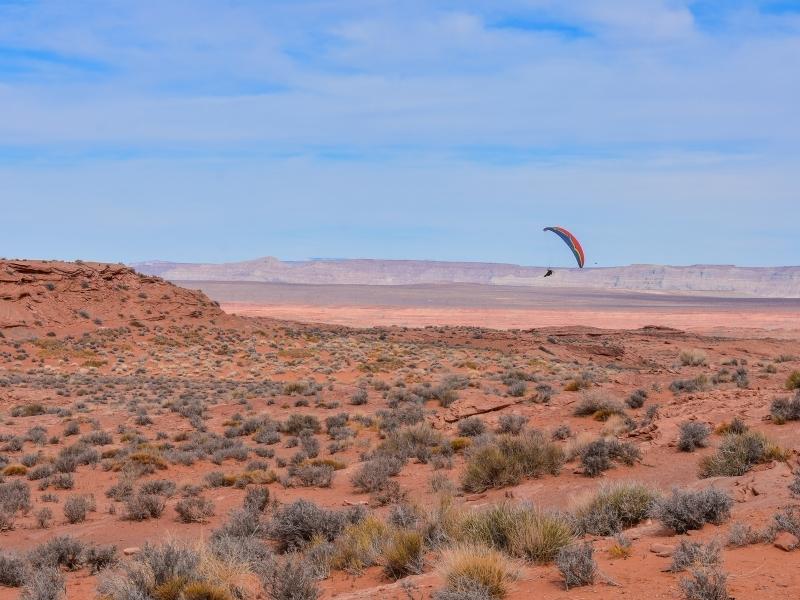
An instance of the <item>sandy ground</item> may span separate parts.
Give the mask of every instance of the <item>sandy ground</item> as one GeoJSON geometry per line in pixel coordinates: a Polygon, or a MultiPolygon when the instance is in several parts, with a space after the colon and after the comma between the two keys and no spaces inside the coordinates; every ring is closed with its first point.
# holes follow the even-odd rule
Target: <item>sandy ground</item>
{"type": "Polygon", "coordinates": [[[430,325],[477,326],[498,329],[522,329],[571,325],[619,329],[634,329],[648,325],[672,327],[700,333],[723,334],[740,334],[747,329],[752,334],[793,338],[800,337],[800,299],[763,299],[571,289],[562,288],[538,289],[510,286],[492,286],[468,284],[381,286],[353,285],[315,285],[239,282],[190,282],[187,287],[196,286],[222,305],[224,311],[235,314],[360,327],[379,326],[425,327],[430,325]]]}
{"type": "Polygon", "coordinates": [[[571,325],[598,327],[616,329],[634,329],[650,325],[664,326],[704,333],[724,335],[748,330],[752,333],[792,338],[800,337],[800,311],[780,314],[757,311],[705,311],[701,312],[665,311],[560,310],[463,308],[410,308],[390,306],[369,307],[357,306],[272,305],[227,303],[221,306],[226,312],[249,316],[258,316],[306,322],[328,323],[356,327],[389,326],[423,327],[428,325],[475,326],[497,329],[523,329],[571,325]]]}

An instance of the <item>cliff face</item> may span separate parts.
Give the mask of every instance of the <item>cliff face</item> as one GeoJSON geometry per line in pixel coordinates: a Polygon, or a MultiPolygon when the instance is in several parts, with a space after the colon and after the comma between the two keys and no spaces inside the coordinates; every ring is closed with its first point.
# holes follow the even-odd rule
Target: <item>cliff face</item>
{"type": "Polygon", "coordinates": [[[170,263],[158,261],[134,264],[138,271],[177,281],[238,281],[327,284],[397,285],[427,283],[467,283],[528,286],[573,287],[678,293],[710,294],[727,296],[800,298],[800,267],[762,267],[752,268],[723,265],[666,266],[658,265],[634,265],[622,267],[575,269],[557,269],[553,277],[543,279],[544,268],[492,263],[353,259],[349,260],[320,260],[285,262],[271,257],[249,261],[219,264],[170,263]]]}
{"type": "Polygon", "coordinates": [[[123,265],[85,262],[29,261],[0,260],[0,331],[58,328],[90,329],[102,326],[112,327],[159,321],[175,322],[215,318],[223,315],[222,311],[201,292],[180,288],[157,277],[142,275],[123,265]]]}

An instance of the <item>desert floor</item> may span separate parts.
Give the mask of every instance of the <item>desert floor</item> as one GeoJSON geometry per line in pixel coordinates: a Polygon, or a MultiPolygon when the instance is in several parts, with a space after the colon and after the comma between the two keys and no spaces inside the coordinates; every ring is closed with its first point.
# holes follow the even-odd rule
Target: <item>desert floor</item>
{"type": "MultiPolygon", "coordinates": [[[[791,535],[800,534],[796,496],[800,419],[776,419],[775,399],[796,397],[786,384],[800,367],[797,302],[673,298],[615,294],[599,300],[561,293],[537,301],[516,290],[473,291],[412,289],[395,296],[386,288],[365,299],[360,290],[337,290],[330,286],[278,286],[245,304],[206,285],[200,286],[234,316],[164,281],[96,266],[13,265],[0,280],[0,317],[5,319],[0,351],[0,486],[28,486],[28,504],[6,509],[0,539],[1,552],[24,556],[61,536],[74,536],[83,546],[114,545],[121,564],[134,564],[144,545],[172,539],[195,544],[216,537],[238,515],[250,490],[268,490],[269,503],[247,517],[260,523],[253,537],[282,566],[286,558],[278,525],[293,502],[303,498],[331,511],[366,510],[379,532],[363,547],[363,526],[310,536],[296,547],[305,559],[328,565],[317,585],[324,600],[427,600],[448,584],[443,558],[449,547],[477,539],[464,522],[494,506],[534,506],[575,525],[589,501],[610,484],[644,483],[657,505],[673,491],[721,490],[731,498],[730,513],[680,534],[647,511],[619,528],[631,547],[620,555],[614,548],[619,539],[582,525],[570,540],[591,543],[598,571],[593,585],[568,589],[551,558],[537,562],[501,547],[515,576],[507,585],[507,599],[683,598],[679,585],[699,564],[681,572],[669,572],[675,548],[683,541],[714,543],[720,552],[715,573],[726,573],[728,594],[734,599],[795,599],[800,593],[800,550],[791,550],[791,535]],[[468,479],[482,451],[513,439],[532,439],[562,459],[557,468],[502,478],[468,479]],[[769,442],[734,474],[709,474],[706,466],[738,435],[769,442]],[[398,578],[387,571],[386,552],[398,530],[425,538],[419,562],[398,578]],[[613,457],[598,473],[587,470],[588,446],[600,439],[626,449],[628,459],[613,457]],[[692,452],[678,450],[681,428],[688,422],[706,426],[707,438],[692,452]],[[400,466],[394,473],[365,482],[364,467],[392,459],[400,466]],[[71,523],[65,509],[77,497],[88,500],[88,513],[71,523]],[[207,512],[184,514],[188,498],[203,498],[207,512]],[[747,432],[730,431],[735,418],[747,432]],[[747,527],[754,533],[743,543],[740,534],[747,527]],[[142,502],[156,503],[153,511],[142,510],[142,502]],[[512,420],[525,428],[508,433],[512,420]]],[[[95,597],[99,580],[124,577],[115,566],[93,574],[86,561],[59,565],[69,600],[95,597]]],[[[224,580],[231,597],[268,598],[269,588],[242,575],[224,580]]],[[[0,585],[0,600],[18,599],[21,588],[0,585]]]]}
{"type": "Polygon", "coordinates": [[[740,335],[748,329],[750,334],[800,338],[800,299],[721,298],[710,296],[622,292],[559,288],[551,289],[463,284],[395,286],[337,285],[313,285],[236,282],[184,282],[185,287],[198,287],[231,313],[291,320],[337,324],[355,327],[388,326],[424,327],[430,325],[460,325],[502,329],[519,329],[572,325],[618,329],[634,329],[650,325],[664,326],[705,333],[740,335]]]}

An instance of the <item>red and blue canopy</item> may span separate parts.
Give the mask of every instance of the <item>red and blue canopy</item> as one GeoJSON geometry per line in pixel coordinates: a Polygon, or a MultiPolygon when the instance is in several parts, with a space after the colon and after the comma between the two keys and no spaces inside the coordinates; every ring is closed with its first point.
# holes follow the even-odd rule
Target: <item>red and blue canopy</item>
{"type": "Polygon", "coordinates": [[[579,267],[583,269],[585,262],[585,255],[582,246],[575,236],[567,230],[561,227],[547,227],[542,231],[551,231],[560,237],[572,251],[579,267]]]}

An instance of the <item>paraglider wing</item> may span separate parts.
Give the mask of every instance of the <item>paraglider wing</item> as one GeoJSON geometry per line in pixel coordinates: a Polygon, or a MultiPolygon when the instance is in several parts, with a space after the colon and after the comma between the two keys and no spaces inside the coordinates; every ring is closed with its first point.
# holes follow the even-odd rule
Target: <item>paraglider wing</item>
{"type": "Polygon", "coordinates": [[[574,235],[562,227],[547,227],[542,230],[545,231],[551,231],[560,237],[572,251],[579,267],[583,269],[585,261],[585,255],[582,247],[580,243],[574,235]]]}

